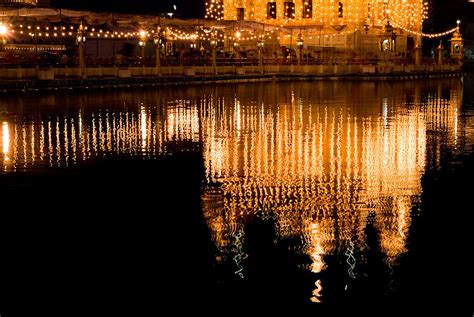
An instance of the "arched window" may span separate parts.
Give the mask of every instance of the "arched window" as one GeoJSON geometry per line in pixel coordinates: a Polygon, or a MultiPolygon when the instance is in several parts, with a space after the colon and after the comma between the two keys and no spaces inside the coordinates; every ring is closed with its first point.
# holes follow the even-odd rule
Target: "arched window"
{"type": "Polygon", "coordinates": [[[239,21],[243,21],[245,18],[245,9],[243,8],[237,8],[237,20],[239,21]]]}
{"type": "Polygon", "coordinates": [[[453,49],[453,50],[455,54],[459,54],[461,49],[460,50],[460,45],[458,44],[454,44],[453,49]]]}
{"type": "Polygon", "coordinates": [[[343,8],[343,4],[344,3],[340,2],[338,4],[338,15],[341,19],[342,18],[344,13],[343,10],[344,10],[343,8]]]}
{"type": "Polygon", "coordinates": [[[267,19],[276,19],[277,17],[277,6],[276,2],[272,1],[267,3],[267,19]]]}
{"type": "Polygon", "coordinates": [[[302,0],[303,2],[303,18],[312,18],[312,0],[302,0]]]}
{"type": "Polygon", "coordinates": [[[288,19],[294,19],[295,17],[295,3],[293,2],[284,2],[284,4],[285,12],[284,17],[288,19]]]}

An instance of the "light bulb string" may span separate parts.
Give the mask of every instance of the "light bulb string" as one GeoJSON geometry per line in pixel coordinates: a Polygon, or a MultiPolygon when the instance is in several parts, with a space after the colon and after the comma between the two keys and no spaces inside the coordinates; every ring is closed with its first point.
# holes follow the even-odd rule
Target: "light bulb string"
{"type": "Polygon", "coordinates": [[[389,22],[394,25],[393,26],[411,34],[428,38],[437,38],[445,36],[453,33],[459,30],[458,26],[448,30],[444,32],[429,34],[431,33],[425,33],[412,30],[409,29],[402,26],[395,22],[391,21],[389,22]]]}

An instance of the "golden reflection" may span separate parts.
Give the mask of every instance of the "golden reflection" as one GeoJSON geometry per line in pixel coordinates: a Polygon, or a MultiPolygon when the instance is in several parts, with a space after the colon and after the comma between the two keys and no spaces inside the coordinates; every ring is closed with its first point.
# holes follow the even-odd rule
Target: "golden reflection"
{"type": "Polygon", "coordinates": [[[323,258],[324,254],[326,254],[329,250],[323,247],[324,243],[328,241],[333,240],[331,234],[323,236],[319,225],[312,222],[309,226],[309,235],[306,240],[309,242],[309,246],[307,250],[306,250],[310,257],[312,262],[310,268],[311,272],[315,273],[319,273],[325,268],[325,264],[323,258]]]}
{"type": "MultiPolygon", "coordinates": [[[[142,152],[146,152],[148,146],[148,142],[147,117],[146,109],[142,104],[140,112],[140,121],[141,141],[141,148],[142,152]]],[[[108,128],[107,131],[109,131],[108,128]]]]}
{"type": "MultiPolygon", "coordinates": [[[[271,220],[275,225],[277,240],[301,238],[300,251],[307,255],[310,271],[317,275],[326,269],[325,256],[335,253],[344,254],[348,277],[357,277],[361,259],[360,254],[372,246],[367,245],[366,228],[371,225],[377,230],[379,245],[388,264],[392,266],[406,249],[412,207],[417,204],[422,189],[420,179],[426,169],[440,167],[442,147],[449,146],[460,152],[464,146],[474,144],[473,117],[461,117],[462,89],[459,80],[446,83],[435,82],[426,86],[415,82],[406,84],[318,82],[290,84],[265,84],[193,88],[156,92],[157,98],[138,103],[133,93],[119,93],[119,102],[112,107],[82,106],[82,98],[76,110],[52,116],[41,112],[30,118],[3,121],[1,145],[3,156],[0,166],[5,170],[45,165],[59,167],[113,155],[165,155],[177,151],[201,150],[205,172],[202,200],[204,216],[219,252],[217,261],[231,261],[237,276],[245,277],[245,223],[254,216],[271,220]]],[[[319,279],[311,301],[320,301],[322,286],[319,279]]]]}
{"type": "MultiPolygon", "coordinates": [[[[369,84],[360,84],[357,93],[362,99],[336,86],[328,88],[329,84],[297,84],[291,92],[274,90],[257,101],[245,97],[247,92],[235,93],[235,97],[222,105],[217,97],[205,99],[200,105],[206,183],[203,195],[203,211],[217,247],[224,254],[235,256],[235,229],[254,216],[273,220],[278,240],[301,236],[303,251],[310,260],[309,270],[317,275],[326,268],[325,256],[336,252],[345,254],[347,275],[352,278],[357,278],[361,253],[368,248],[365,230],[367,226],[374,226],[379,236],[379,245],[389,265],[394,265],[401,254],[407,251],[406,245],[411,221],[410,213],[421,193],[421,178],[426,168],[436,168],[440,163],[441,143],[454,147],[459,143],[459,131],[464,129],[458,118],[462,101],[459,97],[460,83],[451,84],[448,93],[421,92],[419,85],[395,88],[389,86],[376,90],[369,84]]],[[[319,303],[320,283],[310,300],[319,303]]],[[[259,92],[252,91],[251,96],[262,96],[259,92]]],[[[473,143],[472,134],[467,142],[473,143]]]]}
{"type": "Polygon", "coordinates": [[[312,297],[310,299],[312,302],[317,303],[321,303],[321,299],[322,295],[321,293],[323,289],[322,285],[321,280],[317,280],[315,283],[316,288],[314,289],[312,293],[312,297]]]}
{"type": "Polygon", "coordinates": [[[2,125],[2,149],[5,163],[9,161],[10,160],[9,156],[10,146],[10,134],[8,122],[3,122],[2,125]]]}

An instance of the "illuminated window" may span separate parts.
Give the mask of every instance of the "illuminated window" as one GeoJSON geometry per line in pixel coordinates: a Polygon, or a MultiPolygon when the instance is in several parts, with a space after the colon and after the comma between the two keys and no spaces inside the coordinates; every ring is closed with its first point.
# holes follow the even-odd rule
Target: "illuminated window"
{"type": "Polygon", "coordinates": [[[237,20],[242,21],[245,19],[245,14],[244,16],[245,11],[244,8],[237,8],[237,20]]]}
{"type": "Polygon", "coordinates": [[[277,6],[276,2],[268,2],[267,5],[267,19],[276,19],[277,17],[277,6]]]}
{"type": "Polygon", "coordinates": [[[312,18],[312,0],[302,0],[303,2],[303,18],[312,18]]]}
{"type": "Polygon", "coordinates": [[[290,19],[294,19],[295,17],[295,3],[291,2],[284,2],[285,14],[285,18],[290,19]]]}
{"type": "Polygon", "coordinates": [[[344,8],[343,10],[343,3],[341,2],[339,2],[338,7],[338,15],[341,19],[342,18],[344,13],[343,12],[344,8]]]}

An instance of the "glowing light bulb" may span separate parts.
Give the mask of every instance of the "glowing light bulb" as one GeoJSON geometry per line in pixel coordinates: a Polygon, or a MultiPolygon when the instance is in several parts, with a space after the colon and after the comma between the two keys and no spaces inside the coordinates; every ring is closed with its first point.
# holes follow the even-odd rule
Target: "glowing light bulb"
{"type": "Polygon", "coordinates": [[[3,36],[7,34],[8,32],[8,30],[6,26],[2,24],[0,24],[0,36],[3,36]]]}

